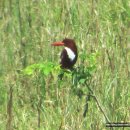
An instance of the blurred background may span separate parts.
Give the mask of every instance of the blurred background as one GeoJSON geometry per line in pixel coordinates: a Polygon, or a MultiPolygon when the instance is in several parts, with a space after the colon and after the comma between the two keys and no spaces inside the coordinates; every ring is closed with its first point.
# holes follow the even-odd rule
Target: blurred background
{"type": "MultiPolygon", "coordinates": [[[[90,85],[101,104],[105,113],[112,122],[130,121],[130,0],[49,0],[1,0],[0,5],[0,126],[1,130],[16,130],[73,130],[106,130],[105,125],[106,121],[103,114],[98,107],[96,103],[93,99],[88,103],[88,109],[85,119],[83,116],[85,101],[85,97],[80,98],[72,92],[72,81],[67,76],[61,83],[57,83],[57,73],[43,77],[40,75],[34,74],[32,77],[23,75],[20,72],[29,65],[44,62],[48,62],[59,63],[59,53],[62,48],[57,48],[51,47],[51,43],[62,40],[65,38],[70,38],[75,39],[78,49],[79,56],[75,67],[85,67],[93,65],[95,70],[92,73],[92,79],[93,83],[88,85],[90,85]]],[[[88,90],[84,90],[83,84],[78,84],[77,88],[81,89],[87,93],[88,90]]]]}

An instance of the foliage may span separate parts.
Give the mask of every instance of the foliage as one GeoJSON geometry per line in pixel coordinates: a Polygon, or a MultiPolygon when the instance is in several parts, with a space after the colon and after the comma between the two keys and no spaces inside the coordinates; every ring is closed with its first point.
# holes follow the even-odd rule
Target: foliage
{"type": "Polygon", "coordinates": [[[1,0],[0,5],[0,76],[0,101],[1,105],[0,112],[0,126],[1,130],[10,129],[14,129],[21,130],[25,129],[40,130],[55,130],[59,129],[62,130],[66,129],[73,130],[91,130],[106,129],[105,126],[106,121],[94,100],[88,101],[88,110],[85,119],[83,116],[86,97],[89,91],[87,87],[91,88],[104,108],[105,113],[112,122],[125,122],[129,121],[130,114],[129,110],[130,98],[130,61],[129,63],[130,55],[130,39],[129,37],[130,33],[129,29],[130,23],[130,5],[129,0],[120,0],[116,1],[110,0],[91,0],[86,2],[86,0],[31,0],[1,0]],[[66,37],[74,38],[78,47],[78,61],[77,61],[74,72],[66,71],[62,81],[58,79],[58,75],[63,72],[59,69],[58,60],[59,56],[58,54],[61,50],[61,48],[54,48],[50,45],[52,42],[61,40],[66,37]],[[81,93],[82,98],[78,98],[81,93]],[[77,97],[74,92],[78,95],[77,97]]]}
{"type": "Polygon", "coordinates": [[[29,75],[33,75],[36,70],[40,72],[44,75],[46,76],[51,73],[54,68],[54,64],[51,62],[45,62],[47,63],[43,63],[39,64],[41,63],[37,64],[34,64],[26,67],[23,71],[23,73],[29,75]]]}

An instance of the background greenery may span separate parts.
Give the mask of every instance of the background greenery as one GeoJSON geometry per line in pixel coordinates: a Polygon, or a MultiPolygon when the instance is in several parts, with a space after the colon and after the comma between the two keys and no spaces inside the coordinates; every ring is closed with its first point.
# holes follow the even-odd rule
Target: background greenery
{"type": "MultiPolygon", "coordinates": [[[[3,130],[16,130],[79,130],[108,130],[105,126],[106,121],[96,102],[92,98],[88,104],[88,111],[85,118],[83,116],[85,101],[85,96],[79,97],[72,91],[74,86],[71,80],[71,76],[64,77],[63,81],[58,81],[57,78],[58,73],[56,70],[51,74],[46,75],[36,71],[31,75],[24,75],[20,72],[30,65],[45,62],[51,62],[58,63],[59,53],[62,48],[54,48],[49,45],[53,42],[61,40],[66,37],[75,39],[76,43],[77,43],[79,55],[76,67],[90,67],[88,71],[91,72],[91,64],[95,68],[92,72],[92,82],[88,85],[94,92],[98,99],[105,113],[111,122],[119,122],[123,121],[128,122],[130,121],[130,46],[130,0],[1,0],[0,3],[0,129],[3,130]]],[[[76,87],[88,92],[83,84],[78,83],[76,87]]]]}

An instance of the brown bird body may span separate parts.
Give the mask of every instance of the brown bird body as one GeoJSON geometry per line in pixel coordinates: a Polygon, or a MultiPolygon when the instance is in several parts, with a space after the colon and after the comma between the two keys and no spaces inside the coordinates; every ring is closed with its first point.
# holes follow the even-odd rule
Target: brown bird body
{"type": "Polygon", "coordinates": [[[62,46],[66,47],[62,50],[61,57],[60,55],[61,61],[60,62],[61,68],[66,69],[72,69],[77,60],[78,55],[77,48],[77,47],[74,40],[72,39],[66,39],[68,38],[65,39],[61,42],[56,42],[51,45],[56,46],[62,46]]]}

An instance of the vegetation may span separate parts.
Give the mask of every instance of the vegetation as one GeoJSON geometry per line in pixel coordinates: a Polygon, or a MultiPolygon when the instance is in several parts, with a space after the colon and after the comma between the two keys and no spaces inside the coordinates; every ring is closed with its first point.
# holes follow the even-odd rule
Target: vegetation
{"type": "MultiPolygon", "coordinates": [[[[0,129],[3,130],[60,130],[105,130],[110,129],[105,127],[106,122],[130,122],[130,75],[130,33],[129,29],[130,25],[130,4],[129,0],[1,0],[0,5],[0,86],[0,129]],[[49,46],[52,42],[64,39],[65,37],[72,38],[76,40],[79,54],[77,63],[73,72],[66,71],[62,80],[58,80],[58,75],[62,73],[58,63],[59,54],[57,55],[62,49],[49,46]]],[[[116,128],[119,130],[124,128],[116,128]]]]}

